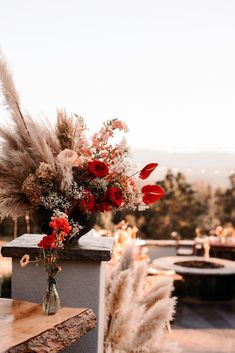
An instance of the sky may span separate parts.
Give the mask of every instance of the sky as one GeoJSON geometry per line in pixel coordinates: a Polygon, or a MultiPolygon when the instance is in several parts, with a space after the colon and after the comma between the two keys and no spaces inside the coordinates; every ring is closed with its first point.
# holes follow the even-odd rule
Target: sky
{"type": "MultiPolygon", "coordinates": [[[[82,115],[92,132],[98,129],[106,119],[120,118],[128,124],[130,131],[127,137],[131,147],[145,147],[153,150],[180,151],[187,152],[196,151],[235,152],[235,1],[223,0],[185,0],[140,0],[39,0],[0,0],[0,47],[5,56],[14,75],[15,82],[21,98],[22,106],[38,120],[45,114],[50,120],[55,121],[56,108],[65,108],[69,113],[73,112],[82,115]]],[[[1,110],[1,122],[6,122],[6,113],[1,110]]]]}

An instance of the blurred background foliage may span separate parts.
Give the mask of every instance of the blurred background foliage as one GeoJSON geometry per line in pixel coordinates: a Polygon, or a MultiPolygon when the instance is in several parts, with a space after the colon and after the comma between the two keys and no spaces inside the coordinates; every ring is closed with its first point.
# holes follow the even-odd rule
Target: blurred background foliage
{"type": "Polygon", "coordinates": [[[192,184],[188,182],[184,174],[180,173],[173,174],[170,169],[162,180],[156,183],[162,186],[166,193],[165,197],[160,200],[147,210],[143,211],[134,211],[124,210],[116,213],[113,218],[113,222],[117,223],[125,218],[131,225],[137,225],[139,229],[141,237],[153,239],[169,239],[172,232],[178,232],[182,239],[191,239],[195,237],[196,228],[203,234],[212,234],[217,225],[224,225],[229,222],[235,227],[235,174],[230,176],[230,184],[228,188],[213,189],[210,185],[200,182],[192,184]]]}

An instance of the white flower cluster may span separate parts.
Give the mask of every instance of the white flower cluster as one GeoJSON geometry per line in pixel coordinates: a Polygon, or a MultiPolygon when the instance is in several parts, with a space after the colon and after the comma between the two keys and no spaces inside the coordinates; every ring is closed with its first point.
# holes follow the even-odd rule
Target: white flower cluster
{"type": "Polygon", "coordinates": [[[72,229],[70,233],[70,239],[76,237],[79,233],[84,227],[82,226],[77,222],[74,222],[71,218],[70,222],[70,226],[71,224],[72,229]]]}
{"type": "Polygon", "coordinates": [[[136,204],[137,206],[140,202],[140,196],[138,192],[139,191],[133,192],[131,185],[129,185],[127,189],[127,193],[126,194],[127,198],[127,202],[125,206],[125,208],[136,209],[136,204]]]}
{"type": "Polygon", "coordinates": [[[83,195],[83,192],[84,188],[80,186],[74,181],[72,181],[72,183],[68,189],[66,191],[66,196],[72,198],[76,200],[81,200],[83,195]]]}
{"type": "Polygon", "coordinates": [[[68,219],[68,215],[66,213],[62,212],[58,209],[55,209],[53,212],[53,216],[51,218],[52,220],[56,218],[63,218],[68,219]]]}
{"type": "Polygon", "coordinates": [[[67,200],[64,196],[60,195],[59,195],[55,192],[50,192],[48,195],[40,197],[41,204],[47,209],[53,209],[58,208],[66,210],[71,208],[72,206],[71,202],[67,200]]]}

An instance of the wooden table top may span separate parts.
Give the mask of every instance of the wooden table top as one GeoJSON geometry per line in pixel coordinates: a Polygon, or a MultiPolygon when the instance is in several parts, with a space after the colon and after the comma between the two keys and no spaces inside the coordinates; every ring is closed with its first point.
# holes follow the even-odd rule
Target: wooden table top
{"type": "Polygon", "coordinates": [[[0,330],[1,334],[0,343],[0,352],[4,353],[36,352],[40,353],[47,352],[53,353],[58,352],[77,340],[88,331],[95,327],[96,323],[95,315],[91,309],[83,308],[60,308],[57,314],[48,316],[45,315],[42,310],[42,305],[24,301],[20,301],[0,298],[0,330]]]}

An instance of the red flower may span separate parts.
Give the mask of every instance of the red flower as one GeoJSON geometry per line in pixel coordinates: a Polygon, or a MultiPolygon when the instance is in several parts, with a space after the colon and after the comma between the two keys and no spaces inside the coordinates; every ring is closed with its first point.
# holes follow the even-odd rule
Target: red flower
{"type": "Polygon", "coordinates": [[[42,238],[42,239],[38,244],[38,246],[46,250],[47,249],[56,249],[57,247],[55,243],[56,241],[56,237],[55,239],[54,235],[47,235],[42,238]]]}
{"type": "Polygon", "coordinates": [[[164,196],[165,192],[164,191],[160,186],[156,185],[147,185],[142,188],[143,197],[143,201],[145,204],[149,204],[153,203],[159,199],[164,196]]]}
{"type": "Polygon", "coordinates": [[[110,202],[112,204],[117,207],[120,207],[123,201],[122,194],[120,189],[116,187],[109,187],[107,190],[107,198],[110,202]]]}
{"type": "Polygon", "coordinates": [[[84,190],[83,193],[83,198],[80,202],[79,204],[82,211],[87,212],[93,212],[95,208],[95,201],[94,194],[92,193],[88,190],[84,190]]]}
{"type": "Polygon", "coordinates": [[[51,227],[55,230],[65,232],[63,233],[67,234],[71,231],[71,227],[67,219],[63,218],[56,218],[49,223],[50,227],[51,227]]]}
{"type": "Polygon", "coordinates": [[[104,177],[109,174],[109,170],[108,165],[103,162],[98,160],[94,160],[89,162],[88,163],[88,170],[91,175],[98,178],[104,177]]]}
{"type": "Polygon", "coordinates": [[[100,212],[110,211],[110,206],[108,202],[103,201],[101,202],[100,203],[96,205],[97,210],[100,212]]]}
{"type": "Polygon", "coordinates": [[[147,164],[140,172],[139,177],[141,179],[145,179],[149,177],[150,175],[155,169],[158,165],[158,163],[149,163],[151,164],[147,164]]]}

